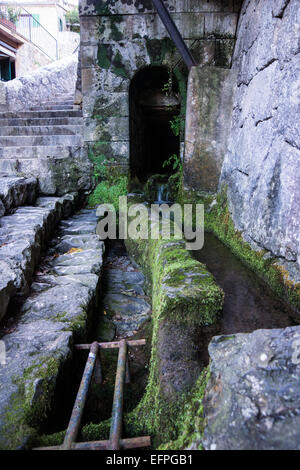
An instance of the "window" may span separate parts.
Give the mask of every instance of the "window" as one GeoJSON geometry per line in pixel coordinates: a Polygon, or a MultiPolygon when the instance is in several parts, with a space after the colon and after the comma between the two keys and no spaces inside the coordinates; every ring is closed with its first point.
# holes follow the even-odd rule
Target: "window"
{"type": "Polygon", "coordinates": [[[63,22],[61,18],[59,18],[59,31],[62,32],[63,30],[63,22]]]}
{"type": "Polygon", "coordinates": [[[32,22],[32,26],[35,27],[39,27],[40,19],[40,14],[32,14],[33,19],[32,22]]]}

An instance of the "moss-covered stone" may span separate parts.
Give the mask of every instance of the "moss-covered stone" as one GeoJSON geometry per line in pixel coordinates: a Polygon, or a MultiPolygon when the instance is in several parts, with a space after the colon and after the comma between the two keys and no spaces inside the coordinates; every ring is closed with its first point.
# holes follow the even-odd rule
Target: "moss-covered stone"
{"type": "Polygon", "coordinates": [[[201,442],[202,437],[205,425],[205,420],[203,410],[203,401],[204,395],[210,374],[208,366],[201,374],[198,379],[189,395],[187,397],[183,408],[177,420],[178,432],[178,437],[176,441],[171,441],[160,446],[159,449],[166,450],[179,450],[188,448],[192,445],[200,450],[202,449],[201,442]]]}
{"type": "Polygon", "coordinates": [[[194,354],[196,329],[204,325],[213,324],[216,320],[223,303],[223,292],[216,284],[214,278],[206,269],[204,265],[194,260],[186,249],[184,240],[177,240],[173,238],[166,240],[158,240],[130,239],[126,240],[126,246],[129,253],[140,265],[150,281],[152,288],[152,310],[153,328],[152,347],[149,378],[145,394],[136,409],[126,417],[126,430],[131,435],[142,435],[147,433],[152,435],[154,447],[166,442],[177,439],[179,430],[178,417],[200,372],[198,364],[194,354]]]}
{"type": "Polygon", "coordinates": [[[173,41],[169,38],[166,37],[162,39],[146,39],[146,45],[147,51],[150,59],[151,65],[157,66],[162,65],[163,62],[167,53],[174,53],[175,47],[173,41]]]}
{"type": "Polygon", "coordinates": [[[35,361],[31,366],[24,370],[23,377],[19,377],[15,379],[17,390],[12,397],[8,408],[5,413],[5,423],[2,430],[1,442],[3,439],[4,445],[3,449],[17,449],[27,447],[31,447],[32,441],[37,434],[40,425],[46,417],[51,406],[54,395],[56,380],[61,366],[62,358],[59,353],[54,356],[46,356],[35,361]]]}

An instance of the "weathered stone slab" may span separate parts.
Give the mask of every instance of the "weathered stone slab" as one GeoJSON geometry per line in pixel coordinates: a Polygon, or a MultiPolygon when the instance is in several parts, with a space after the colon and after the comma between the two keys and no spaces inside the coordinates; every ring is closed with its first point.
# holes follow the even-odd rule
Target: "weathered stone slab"
{"type": "Polygon", "coordinates": [[[235,72],[217,67],[193,67],[189,75],[187,105],[184,162],[184,188],[212,192],[217,191],[223,161],[227,148],[231,120],[234,88],[236,76],[235,72]]]}
{"type": "Polygon", "coordinates": [[[230,336],[221,336],[213,338],[209,346],[211,376],[208,384],[204,401],[204,411],[207,423],[204,433],[203,445],[207,450],[300,450],[300,362],[299,358],[300,326],[283,329],[263,330],[257,330],[250,334],[238,334],[230,336]]]}
{"type": "MultiPolygon", "coordinates": [[[[125,2],[121,0],[110,0],[106,1],[90,0],[81,0],[79,8],[79,12],[81,16],[123,14],[151,13],[155,11],[153,6],[151,0],[142,0],[125,2]]],[[[216,0],[208,2],[207,0],[167,0],[165,3],[170,12],[204,12],[233,11],[233,0],[216,0]]]]}
{"type": "Polygon", "coordinates": [[[39,192],[45,195],[62,195],[68,192],[79,191],[88,191],[92,186],[92,165],[88,158],[86,149],[81,147],[47,146],[43,146],[29,147],[4,147],[0,148],[0,172],[13,176],[17,174],[25,175],[29,177],[35,176],[38,180],[39,192]],[[1,158],[1,152],[5,158],[1,158]]]}
{"type": "Polygon", "coordinates": [[[24,179],[26,178],[12,177],[4,177],[0,179],[0,199],[4,206],[7,213],[14,208],[26,204],[32,204],[36,198],[37,188],[37,180],[34,178],[24,179]]]}
{"type": "Polygon", "coordinates": [[[77,74],[77,67],[78,59],[77,54],[74,54],[35,70],[33,74],[28,74],[10,81],[5,84],[6,96],[6,102],[9,105],[4,108],[4,104],[0,109],[4,111],[21,111],[45,101],[53,100],[57,97],[68,95],[75,92],[75,86],[77,74]]]}

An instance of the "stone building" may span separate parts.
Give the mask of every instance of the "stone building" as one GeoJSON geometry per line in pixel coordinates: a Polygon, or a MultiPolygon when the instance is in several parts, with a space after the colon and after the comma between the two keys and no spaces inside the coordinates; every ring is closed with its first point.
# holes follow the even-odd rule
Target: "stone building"
{"type": "MultiPolygon", "coordinates": [[[[152,174],[162,172],[162,162],[178,151],[184,139],[183,124],[179,140],[175,138],[170,130],[169,121],[177,115],[183,116],[186,99],[186,87],[188,71],[153,6],[151,1],[93,1],[83,0],[80,4],[82,74],[83,109],[85,123],[84,138],[90,147],[95,148],[97,153],[104,155],[124,173],[130,168],[132,176],[138,175],[141,180],[152,174]],[[161,91],[171,78],[172,82],[168,100],[161,91]]],[[[177,0],[165,2],[179,30],[198,64],[230,67],[240,6],[241,1],[217,1],[177,0]]]]}

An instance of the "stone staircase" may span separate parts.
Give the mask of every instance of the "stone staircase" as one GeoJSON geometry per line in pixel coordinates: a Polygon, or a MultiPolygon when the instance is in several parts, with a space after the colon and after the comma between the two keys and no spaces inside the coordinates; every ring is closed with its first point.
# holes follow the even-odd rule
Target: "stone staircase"
{"type": "Polygon", "coordinates": [[[40,192],[46,195],[62,195],[69,191],[90,189],[91,181],[91,166],[87,157],[87,152],[83,145],[82,111],[73,102],[73,97],[70,95],[59,98],[55,101],[47,101],[19,112],[0,112],[0,176],[33,176],[37,178],[40,192]]]}
{"type": "Polygon", "coordinates": [[[82,211],[78,214],[71,216],[82,199],[82,193],[91,188],[91,167],[82,140],[82,111],[73,105],[73,96],[64,96],[54,101],[48,101],[16,113],[0,112],[0,449],[24,447],[32,428],[26,410],[32,410],[42,397],[51,401],[51,396],[60,367],[70,355],[72,339],[80,331],[84,334],[88,317],[96,300],[102,262],[103,243],[95,233],[97,220],[94,210],[82,211]],[[43,370],[41,379],[40,368],[53,363],[54,357],[57,362],[57,369],[43,370]],[[35,371],[29,380],[26,374],[28,370],[35,371]],[[59,234],[58,239],[53,237],[57,230],[59,234]],[[3,361],[3,344],[6,355],[3,361]],[[51,268],[47,263],[51,258],[51,268]],[[43,257],[46,253],[46,265],[43,257]]]}
{"type": "Polygon", "coordinates": [[[98,287],[101,273],[104,244],[95,233],[97,222],[95,210],[84,209],[73,216],[69,216],[75,202],[70,194],[60,198],[50,197],[38,197],[32,207],[25,206],[15,209],[14,214],[0,217],[0,303],[3,309],[3,299],[7,302],[12,295],[23,292],[23,300],[0,327],[1,340],[5,345],[5,363],[0,363],[0,449],[21,449],[30,447],[30,439],[35,435],[50,409],[56,390],[57,378],[63,374],[66,388],[71,385],[72,378],[65,376],[64,365],[71,360],[73,342],[79,338],[86,339],[87,328],[98,301],[98,287]],[[61,221],[56,237],[49,242],[49,235],[62,217],[68,217],[61,221]],[[47,243],[49,247],[41,264],[38,260],[41,250],[47,243]],[[1,246],[5,232],[10,232],[9,227],[12,229],[11,237],[1,246]],[[24,296],[24,285],[28,285],[24,296]],[[3,249],[8,253],[6,258],[3,249]]]}

